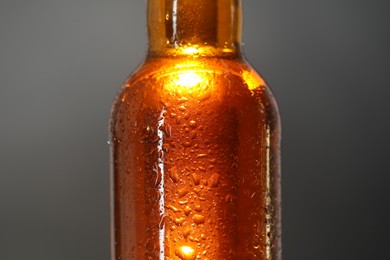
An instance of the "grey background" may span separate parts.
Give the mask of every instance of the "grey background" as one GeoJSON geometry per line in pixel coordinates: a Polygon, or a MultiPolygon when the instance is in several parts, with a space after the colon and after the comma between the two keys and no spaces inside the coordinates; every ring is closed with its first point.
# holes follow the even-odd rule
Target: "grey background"
{"type": "MultiPolygon", "coordinates": [[[[139,64],[146,51],[145,0],[0,0],[0,260],[104,260],[109,259],[109,194],[107,124],[111,101],[125,77],[139,64]]],[[[244,0],[245,27],[244,32],[245,51],[250,61],[267,79],[279,101],[283,119],[283,224],[284,260],[370,259],[388,259],[389,234],[389,133],[389,45],[390,5],[388,0],[316,0],[272,1],[244,0]]]]}

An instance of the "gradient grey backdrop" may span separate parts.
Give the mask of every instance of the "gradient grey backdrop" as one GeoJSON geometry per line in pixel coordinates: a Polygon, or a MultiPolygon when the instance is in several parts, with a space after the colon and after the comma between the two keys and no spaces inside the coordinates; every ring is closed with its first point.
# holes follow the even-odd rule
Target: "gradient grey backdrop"
{"type": "MultiPolygon", "coordinates": [[[[121,83],[143,58],[146,49],[145,0],[0,0],[0,260],[109,260],[109,170],[107,135],[107,124],[111,102],[121,83]]],[[[390,92],[389,88],[390,4],[388,0],[244,0],[245,25],[244,33],[245,51],[250,61],[267,79],[279,101],[283,119],[283,218],[284,260],[388,259],[390,209],[389,132],[390,92]]]]}

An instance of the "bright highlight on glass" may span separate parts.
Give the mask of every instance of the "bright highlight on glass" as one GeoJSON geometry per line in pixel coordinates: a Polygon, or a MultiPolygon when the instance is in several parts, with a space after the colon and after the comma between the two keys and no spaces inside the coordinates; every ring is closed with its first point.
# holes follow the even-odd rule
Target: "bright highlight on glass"
{"type": "Polygon", "coordinates": [[[242,76],[247,84],[249,89],[252,90],[265,85],[265,84],[264,80],[255,73],[253,73],[253,71],[246,70],[242,72],[242,76]]]}
{"type": "Polygon", "coordinates": [[[183,54],[191,55],[196,54],[200,52],[198,48],[192,47],[187,47],[182,49],[183,54]]]}
{"type": "Polygon", "coordinates": [[[195,251],[194,249],[188,246],[182,246],[176,253],[176,254],[180,259],[187,260],[191,260],[195,259],[196,256],[195,251]]]}
{"type": "Polygon", "coordinates": [[[177,79],[174,80],[174,83],[179,86],[191,88],[196,86],[204,80],[199,74],[194,71],[184,71],[186,72],[182,72],[178,73],[178,75],[177,79]]]}

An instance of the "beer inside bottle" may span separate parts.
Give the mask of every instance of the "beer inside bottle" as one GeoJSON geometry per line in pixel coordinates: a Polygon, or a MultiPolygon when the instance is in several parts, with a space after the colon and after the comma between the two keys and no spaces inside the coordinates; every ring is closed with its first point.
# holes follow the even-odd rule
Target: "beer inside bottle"
{"type": "Polygon", "coordinates": [[[265,82],[244,59],[241,49],[241,0],[148,0],[148,14],[149,50],[144,63],[125,81],[113,106],[110,125],[111,141],[112,225],[112,260],[143,259],[202,259],[207,260],[244,259],[281,260],[280,239],[280,122],[276,103],[265,82]]]}

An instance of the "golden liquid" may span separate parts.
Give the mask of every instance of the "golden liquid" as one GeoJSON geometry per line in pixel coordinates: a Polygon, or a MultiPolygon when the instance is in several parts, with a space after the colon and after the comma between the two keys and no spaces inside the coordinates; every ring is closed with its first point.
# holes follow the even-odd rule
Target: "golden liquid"
{"type": "Polygon", "coordinates": [[[112,259],[222,259],[280,259],[280,226],[279,151],[280,129],[278,111],[274,100],[261,77],[248,65],[240,59],[231,57],[184,56],[149,58],[144,64],[123,86],[114,105],[111,119],[113,214],[112,235],[113,242],[112,259]]]}

